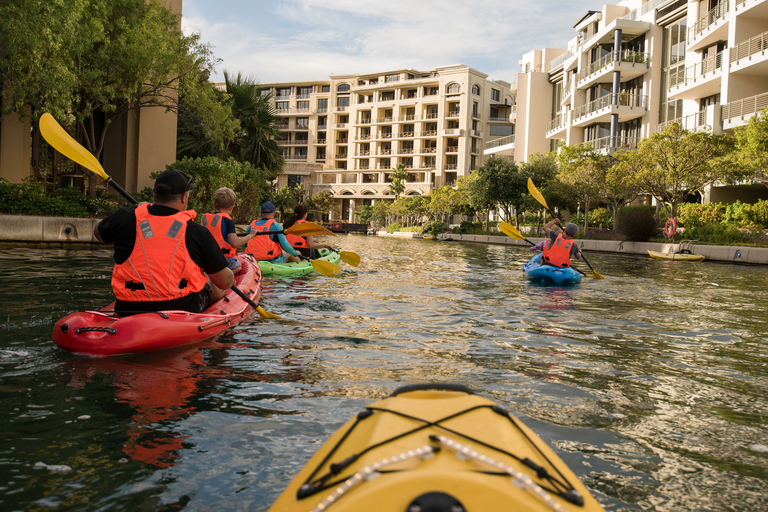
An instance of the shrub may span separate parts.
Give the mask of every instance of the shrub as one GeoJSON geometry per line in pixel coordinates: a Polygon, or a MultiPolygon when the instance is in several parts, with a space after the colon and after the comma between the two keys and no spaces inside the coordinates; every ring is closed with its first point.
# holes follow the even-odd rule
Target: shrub
{"type": "Polygon", "coordinates": [[[613,225],[613,213],[605,208],[595,208],[597,209],[590,210],[588,218],[589,226],[596,227],[602,226],[607,227],[613,225]]]}
{"type": "Polygon", "coordinates": [[[396,231],[400,231],[401,227],[402,227],[401,224],[397,223],[392,223],[387,226],[386,231],[390,234],[395,232],[396,231]]]}
{"type": "Polygon", "coordinates": [[[701,242],[709,242],[719,244],[737,244],[750,238],[733,226],[720,223],[708,223],[706,224],[700,224],[691,228],[686,228],[686,238],[697,240],[701,242]]]}
{"type": "Polygon", "coordinates": [[[579,226],[583,226],[584,222],[584,217],[583,213],[576,213],[578,214],[571,215],[571,216],[568,221],[569,222],[573,223],[579,226]]]}
{"type": "Polygon", "coordinates": [[[737,202],[732,204],[727,205],[724,217],[723,222],[744,228],[763,228],[768,227],[768,201],[760,200],[753,204],[737,202]]]}
{"type": "Polygon", "coordinates": [[[721,203],[709,203],[705,204],[695,203],[681,203],[677,209],[677,220],[679,225],[686,228],[690,228],[701,225],[706,224],[718,223],[724,220],[726,212],[726,206],[721,203]]]}
{"type": "Polygon", "coordinates": [[[448,230],[448,226],[446,224],[440,221],[430,221],[425,225],[424,229],[424,233],[432,234],[432,235],[436,236],[448,230]]]}
{"type": "Polygon", "coordinates": [[[122,201],[119,197],[103,194],[95,199],[84,196],[80,190],[75,188],[68,188],[60,189],[49,195],[45,193],[43,185],[32,178],[25,178],[22,183],[10,183],[4,179],[0,179],[0,213],[49,216],[78,217],[86,217],[110,213],[122,205],[122,201]]]}
{"type": "Polygon", "coordinates": [[[624,207],[620,213],[619,227],[621,231],[625,236],[628,241],[633,241],[644,242],[650,240],[654,235],[657,228],[657,222],[655,216],[655,207],[639,206],[641,207],[624,207]]]}

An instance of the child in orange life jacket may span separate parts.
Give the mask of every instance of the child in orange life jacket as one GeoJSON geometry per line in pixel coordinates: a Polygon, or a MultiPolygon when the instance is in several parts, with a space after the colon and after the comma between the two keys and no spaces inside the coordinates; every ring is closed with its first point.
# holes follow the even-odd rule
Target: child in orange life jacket
{"type": "MultiPolygon", "coordinates": [[[[325,248],[332,250],[333,248],[331,245],[315,242],[312,236],[301,236],[287,233],[286,238],[289,243],[303,255],[307,257],[312,257],[312,249],[325,248]]],[[[307,205],[299,204],[294,209],[294,214],[286,221],[285,229],[288,229],[294,225],[306,222],[308,210],[307,205]]]]}
{"type": "Polygon", "coordinates": [[[232,212],[236,204],[236,194],[230,188],[221,188],[215,191],[213,198],[215,213],[204,213],[200,223],[212,233],[227,260],[228,266],[236,275],[241,271],[241,265],[235,256],[238,248],[248,243],[252,237],[249,233],[241,236],[236,233],[235,225],[231,217],[232,212]]]}
{"type": "Polygon", "coordinates": [[[252,233],[251,240],[247,243],[246,252],[254,256],[254,258],[260,261],[266,261],[274,263],[297,262],[301,261],[298,255],[282,233],[278,233],[267,235],[258,235],[259,232],[279,231],[283,230],[282,226],[274,220],[275,210],[274,204],[268,201],[261,205],[261,219],[252,221],[247,230],[248,233],[252,233]]]}
{"type": "Polygon", "coordinates": [[[553,224],[560,224],[560,219],[554,219],[543,227],[545,234],[549,239],[545,243],[543,252],[541,258],[541,263],[557,267],[570,267],[571,263],[571,257],[580,258],[581,252],[579,248],[575,243],[573,238],[578,231],[578,226],[572,223],[567,223],[565,228],[562,233],[555,232],[552,228],[553,224]]]}

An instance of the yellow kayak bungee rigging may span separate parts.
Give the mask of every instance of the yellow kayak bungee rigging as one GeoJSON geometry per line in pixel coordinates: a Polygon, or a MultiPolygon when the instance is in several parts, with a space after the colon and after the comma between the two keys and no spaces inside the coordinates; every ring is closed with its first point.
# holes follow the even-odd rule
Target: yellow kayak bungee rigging
{"type": "Polygon", "coordinates": [[[447,384],[420,384],[400,388],[387,397],[368,406],[333,434],[289,485],[270,509],[271,512],[344,512],[361,511],[484,512],[497,510],[534,511],[604,511],[573,473],[535,433],[497,404],[474,393],[464,386],[447,384]]]}

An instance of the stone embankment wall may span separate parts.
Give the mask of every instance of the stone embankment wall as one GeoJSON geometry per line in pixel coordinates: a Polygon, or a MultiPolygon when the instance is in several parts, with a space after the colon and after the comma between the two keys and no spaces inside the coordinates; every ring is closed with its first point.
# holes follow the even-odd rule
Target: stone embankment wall
{"type": "MultiPolygon", "coordinates": [[[[768,265],[768,248],[762,248],[739,246],[719,246],[694,244],[691,251],[704,256],[705,260],[743,264],[755,264],[768,265]]],[[[680,245],[676,243],[631,242],[576,239],[576,241],[580,248],[586,252],[601,252],[631,254],[648,256],[648,250],[664,253],[675,252],[680,245]]],[[[448,241],[507,245],[525,247],[531,247],[525,240],[517,240],[507,236],[468,235],[444,234],[437,237],[440,241],[448,241]]],[[[392,235],[399,236],[421,238],[422,234],[418,233],[397,232],[392,235]]],[[[527,237],[530,241],[537,243],[544,238],[527,237]]],[[[386,232],[379,232],[378,235],[386,235],[386,232]]]]}
{"type": "Polygon", "coordinates": [[[0,243],[25,242],[32,244],[69,244],[73,243],[96,244],[100,243],[93,236],[94,228],[98,223],[100,219],[61,217],[24,216],[0,214],[0,243]]]}

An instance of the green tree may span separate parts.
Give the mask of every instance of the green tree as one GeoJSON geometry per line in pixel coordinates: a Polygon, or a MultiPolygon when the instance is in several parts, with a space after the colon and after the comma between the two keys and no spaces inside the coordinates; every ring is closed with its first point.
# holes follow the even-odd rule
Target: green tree
{"type": "Polygon", "coordinates": [[[286,212],[291,211],[299,202],[294,189],[288,186],[284,186],[277,190],[273,196],[272,201],[274,203],[276,211],[280,213],[281,222],[286,220],[287,218],[286,212]]]}
{"type": "Polygon", "coordinates": [[[261,168],[265,171],[268,179],[273,181],[284,169],[284,161],[281,148],[274,139],[279,133],[277,123],[280,118],[275,113],[271,103],[271,94],[262,94],[256,80],[250,77],[245,77],[239,73],[233,78],[225,71],[226,94],[230,97],[233,114],[240,122],[240,130],[237,136],[230,145],[229,152],[242,161],[250,162],[254,167],[261,168]]]}
{"type": "Polygon", "coordinates": [[[513,212],[520,208],[527,193],[527,180],[515,162],[510,158],[493,155],[477,171],[477,176],[474,186],[473,196],[477,206],[493,209],[499,208],[504,212],[504,217],[508,220],[513,217],[513,212]]]}
{"type": "Polygon", "coordinates": [[[677,123],[673,123],[661,133],[656,133],[641,141],[637,151],[631,154],[629,164],[639,171],[638,178],[643,191],[654,196],[658,202],[668,208],[671,217],[677,217],[677,207],[689,193],[702,193],[705,187],[716,182],[732,182],[743,177],[743,169],[728,165],[724,157],[729,155],[733,147],[733,137],[722,135],[715,135],[706,131],[690,132],[677,123]]]}
{"type": "Polygon", "coordinates": [[[745,173],[751,174],[752,179],[768,185],[768,107],[752,117],[746,127],[735,130],[735,149],[734,160],[743,167],[745,173]]]}
{"type": "Polygon", "coordinates": [[[393,201],[387,200],[377,200],[373,206],[373,216],[372,221],[378,226],[384,226],[390,223],[390,219],[392,215],[390,211],[393,201]]]}
{"type": "Polygon", "coordinates": [[[612,207],[614,213],[613,218],[613,230],[619,230],[619,213],[623,207],[628,205],[638,198],[641,192],[640,183],[638,179],[639,172],[634,166],[631,152],[625,151],[617,151],[609,160],[609,166],[605,169],[605,173],[601,188],[601,199],[612,207]]]}
{"type": "Polygon", "coordinates": [[[326,190],[314,195],[306,201],[309,210],[319,213],[321,216],[325,215],[330,216],[331,213],[340,213],[335,209],[336,201],[332,193],[326,190]]]}
{"type": "Polygon", "coordinates": [[[362,205],[356,209],[355,214],[356,222],[360,223],[369,224],[373,219],[374,213],[374,209],[372,205],[362,205]]]}
{"type": "Polygon", "coordinates": [[[388,187],[388,191],[395,195],[395,200],[405,191],[405,185],[404,183],[407,178],[407,171],[404,163],[399,163],[396,167],[392,168],[392,171],[389,175],[390,184],[388,187]]]}
{"type": "MultiPolygon", "coordinates": [[[[30,111],[32,120],[49,111],[59,122],[72,129],[75,124],[81,143],[99,159],[108,130],[113,123],[137,108],[154,107],[177,112],[179,97],[188,97],[193,108],[204,108],[212,96],[199,91],[216,63],[209,46],[199,43],[199,35],[186,36],[181,32],[179,16],[155,0],[116,0],[108,2],[92,2],[84,0],[33,2],[22,0],[6,0],[0,8],[0,77],[3,113],[16,112],[22,120],[30,111]]],[[[89,192],[95,195],[95,179],[89,181],[89,192]]]]}
{"type": "Polygon", "coordinates": [[[600,197],[600,188],[608,163],[607,158],[597,152],[591,144],[584,143],[580,144],[563,146],[557,157],[559,174],[558,178],[570,189],[573,196],[579,201],[584,203],[584,230],[588,225],[588,213],[591,203],[600,197]]]}

